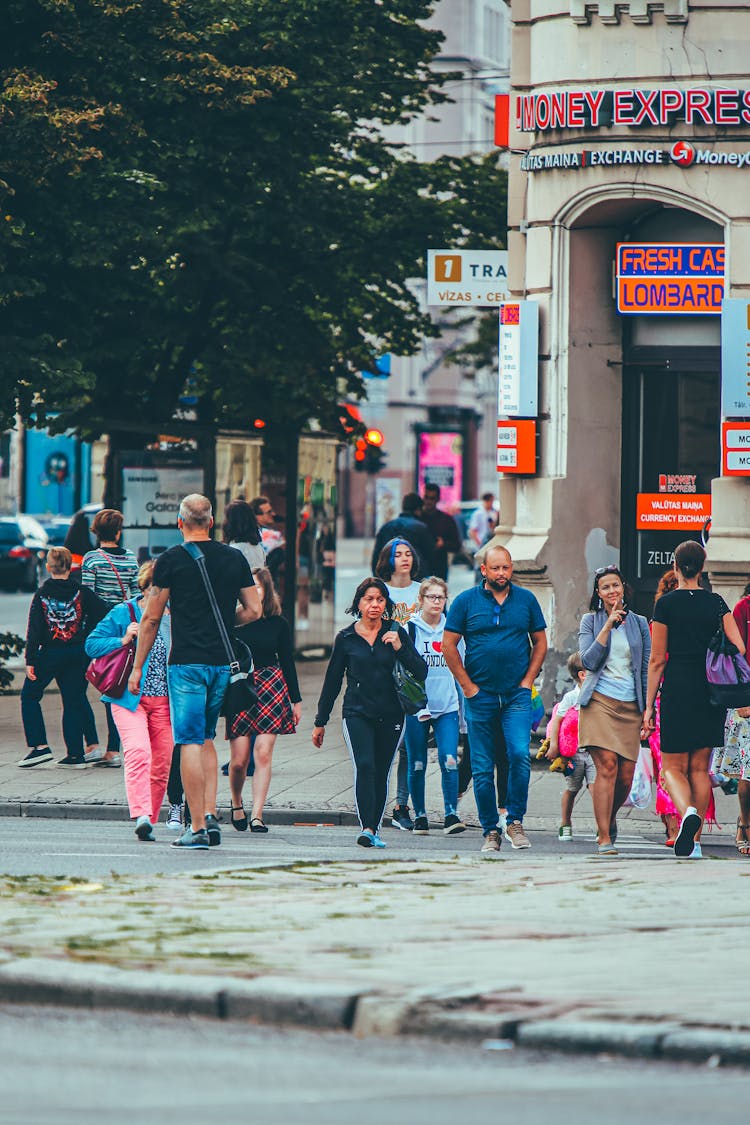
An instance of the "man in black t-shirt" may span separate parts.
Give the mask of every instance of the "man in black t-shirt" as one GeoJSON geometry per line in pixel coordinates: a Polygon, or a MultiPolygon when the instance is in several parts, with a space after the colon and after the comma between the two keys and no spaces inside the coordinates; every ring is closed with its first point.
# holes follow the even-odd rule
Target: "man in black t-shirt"
{"type": "MultiPolygon", "coordinates": [[[[216,812],[218,765],[213,741],[219,714],[230,676],[228,658],[197,562],[180,544],[164,552],[156,561],[150,594],[140,624],[135,662],[128,686],[132,694],[140,694],[142,670],[169,600],[172,636],[168,668],[168,685],[174,742],[181,745],[181,771],[186,800],[190,808],[192,823],[172,846],[204,849],[222,842],[216,812]]],[[[186,543],[194,543],[204,555],[207,574],[227,632],[231,636],[236,624],[244,624],[261,617],[261,601],[247,561],[240,551],[208,538],[213,522],[211,505],[206,497],[191,493],[180,504],[178,526],[186,543]]]]}

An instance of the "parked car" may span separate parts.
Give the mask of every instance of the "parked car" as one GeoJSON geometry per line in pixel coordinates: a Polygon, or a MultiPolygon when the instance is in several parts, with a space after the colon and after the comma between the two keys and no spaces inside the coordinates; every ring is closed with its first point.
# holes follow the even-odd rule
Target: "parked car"
{"type": "Polygon", "coordinates": [[[44,576],[44,565],[49,545],[49,539],[44,529],[35,518],[25,515],[19,515],[15,517],[0,517],[0,585],[6,588],[21,588],[28,591],[36,590],[44,576]]]}
{"type": "Polygon", "coordinates": [[[44,529],[48,538],[49,546],[64,546],[66,536],[70,527],[71,517],[65,516],[38,516],[37,519],[44,529]]]}

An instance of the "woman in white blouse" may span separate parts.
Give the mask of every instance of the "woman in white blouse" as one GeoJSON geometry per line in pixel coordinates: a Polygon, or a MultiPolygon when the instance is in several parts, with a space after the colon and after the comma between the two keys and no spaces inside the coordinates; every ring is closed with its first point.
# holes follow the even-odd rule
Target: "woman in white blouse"
{"type": "Polygon", "coordinates": [[[651,646],[650,634],[646,618],[628,610],[625,601],[626,583],[618,567],[612,565],[596,571],[589,612],[582,619],[579,631],[579,649],[586,674],[579,699],[579,746],[590,751],[596,767],[596,780],[593,786],[592,798],[598,831],[598,853],[603,856],[616,855],[617,813],[629,795],[641,740],[645,736],[643,718],[646,701],[648,664],[651,646]]]}

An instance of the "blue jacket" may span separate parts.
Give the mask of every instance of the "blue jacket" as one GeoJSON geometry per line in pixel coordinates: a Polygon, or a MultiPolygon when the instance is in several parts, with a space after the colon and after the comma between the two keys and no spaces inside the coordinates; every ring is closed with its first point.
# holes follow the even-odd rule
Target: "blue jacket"
{"type": "MultiPolygon", "coordinates": [[[[133,607],[137,621],[141,621],[142,613],[138,599],[133,599],[114,606],[100,622],[87,638],[85,648],[88,656],[94,658],[110,653],[120,647],[121,641],[132,619],[128,609],[129,605],[133,607]]],[[[101,697],[104,702],[115,703],[131,711],[135,711],[140,701],[142,690],[135,696],[127,690],[120,698],[113,698],[105,694],[101,697]]],[[[171,622],[166,614],[161,621],[159,630],[165,642],[168,653],[171,646],[171,622]]],[[[145,682],[151,657],[150,652],[144,664],[141,679],[141,687],[145,682]]]]}
{"type": "MultiPolygon", "coordinates": [[[[610,639],[605,646],[595,640],[609,616],[604,610],[584,614],[579,631],[579,649],[582,661],[587,673],[579,697],[579,707],[585,707],[590,700],[609,656],[610,639]]],[[[629,642],[637,705],[642,712],[646,708],[648,666],[651,648],[651,636],[646,618],[630,611],[621,625],[629,642]]]]}

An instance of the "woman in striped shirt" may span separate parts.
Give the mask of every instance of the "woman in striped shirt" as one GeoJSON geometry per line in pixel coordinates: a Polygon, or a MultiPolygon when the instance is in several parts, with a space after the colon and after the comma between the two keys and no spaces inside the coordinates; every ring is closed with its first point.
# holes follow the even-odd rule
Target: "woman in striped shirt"
{"type": "MultiPolygon", "coordinates": [[[[139,596],[138,577],[138,563],[134,554],[120,545],[123,521],[122,512],[112,509],[103,509],[94,518],[91,528],[97,540],[98,547],[84,556],[81,572],[81,584],[94,592],[111,608],[131,598],[139,596]]],[[[111,705],[105,702],[108,733],[106,754],[94,765],[108,767],[121,767],[119,734],[112,718],[111,705]]]]}

